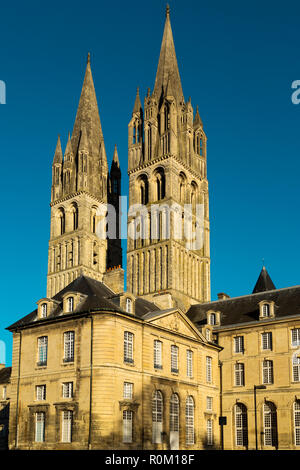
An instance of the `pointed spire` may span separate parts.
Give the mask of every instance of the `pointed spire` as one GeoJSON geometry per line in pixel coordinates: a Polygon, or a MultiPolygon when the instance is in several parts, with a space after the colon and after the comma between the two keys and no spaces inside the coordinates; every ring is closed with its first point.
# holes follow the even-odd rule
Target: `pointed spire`
{"type": "Polygon", "coordinates": [[[265,292],[263,291],[275,290],[276,288],[267,271],[265,267],[266,266],[263,266],[255,286],[252,293],[265,292]]]}
{"type": "Polygon", "coordinates": [[[57,143],[53,160],[53,163],[62,163],[63,159],[62,147],[61,144],[60,135],[58,135],[58,138],[57,143]]]}
{"type": "Polygon", "coordinates": [[[142,107],[140,98],[139,93],[139,86],[137,89],[135,101],[133,111],[133,113],[139,113],[141,111],[142,107]]]}
{"type": "Polygon", "coordinates": [[[88,140],[92,151],[96,156],[100,147],[100,142],[103,138],[103,136],[98,107],[92,74],[90,60],[90,53],[88,53],[86,70],[82,89],[74,125],[72,135],[72,145],[75,154],[77,152],[81,134],[81,130],[85,127],[88,140]]]}
{"type": "Polygon", "coordinates": [[[119,168],[120,168],[119,160],[118,156],[117,145],[116,143],[114,149],[113,159],[112,163],[119,168]]]}
{"type": "Polygon", "coordinates": [[[159,100],[166,89],[168,80],[170,78],[172,85],[172,89],[175,96],[174,96],[178,104],[182,100],[183,94],[181,82],[176,55],[173,37],[170,20],[170,10],[167,4],[166,13],[166,18],[160,54],[156,76],[154,89],[153,93],[156,97],[159,100]]]}
{"type": "Polygon", "coordinates": [[[195,128],[203,127],[203,125],[199,112],[198,106],[197,104],[196,112],[193,125],[194,125],[194,129],[195,128]]]}
{"type": "Polygon", "coordinates": [[[71,145],[70,131],[68,134],[68,139],[65,151],[64,156],[71,155],[69,154],[73,153],[73,152],[72,143],[71,145]]]}

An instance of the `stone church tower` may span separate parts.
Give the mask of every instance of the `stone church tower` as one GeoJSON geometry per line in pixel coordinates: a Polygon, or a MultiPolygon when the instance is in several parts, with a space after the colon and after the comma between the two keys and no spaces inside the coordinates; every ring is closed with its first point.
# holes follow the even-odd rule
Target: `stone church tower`
{"type": "Polygon", "coordinates": [[[164,31],[154,88],[152,92],[148,89],[143,110],[138,89],[128,130],[129,141],[128,147],[129,201],[127,260],[127,290],[135,295],[154,301],[162,307],[179,306],[185,310],[190,304],[210,301],[210,264],[208,190],[206,163],[206,137],[197,106],[195,115],[190,99],[185,102],[177,62],[170,20],[169,6],[167,7],[164,31]],[[195,217],[197,205],[201,215],[200,219],[195,217]],[[198,237],[198,243],[190,243],[198,237]],[[139,210],[139,203],[144,206],[139,210]]]}
{"type": "Polygon", "coordinates": [[[116,147],[110,172],[108,166],[104,141],[90,63],[89,55],[80,99],[72,134],[68,139],[65,151],[63,156],[60,139],[58,139],[52,166],[51,209],[51,222],[49,248],[48,265],[47,296],[52,297],[71,282],[82,274],[101,281],[108,268],[120,267],[122,263],[122,257],[120,240],[100,239],[96,232],[97,226],[101,216],[98,210],[100,204],[114,204],[118,213],[118,200],[121,190],[121,174],[116,147]]]}

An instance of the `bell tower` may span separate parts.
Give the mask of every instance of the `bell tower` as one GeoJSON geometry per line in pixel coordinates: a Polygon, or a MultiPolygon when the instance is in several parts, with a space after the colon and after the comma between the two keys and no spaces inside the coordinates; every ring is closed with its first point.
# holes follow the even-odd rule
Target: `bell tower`
{"type": "Polygon", "coordinates": [[[100,118],[91,69],[90,55],[88,55],[86,70],[72,135],[69,134],[64,156],[62,152],[60,137],[58,139],[52,166],[51,211],[51,222],[48,261],[47,296],[52,297],[76,278],[83,274],[97,280],[102,281],[108,267],[113,263],[119,267],[122,263],[121,247],[118,241],[114,241],[113,259],[108,257],[108,240],[100,237],[97,232],[97,224],[102,217],[99,210],[100,205],[109,203],[114,204],[118,212],[118,198],[120,191],[121,174],[116,152],[113,159],[112,168],[109,172],[100,118]]]}
{"type": "Polygon", "coordinates": [[[190,97],[186,102],[183,95],[170,20],[170,12],[167,6],[164,30],[155,82],[153,92],[149,88],[144,100],[143,110],[138,89],[128,130],[129,211],[128,224],[127,267],[127,289],[134,294],[165,305],[178,306],[185,310],[193,303],[206,302],[210,300],[210,259],[209,236],[208,187],[206,164],[206,147],[207,141],[198,109],[194,112],[190,97]]]}

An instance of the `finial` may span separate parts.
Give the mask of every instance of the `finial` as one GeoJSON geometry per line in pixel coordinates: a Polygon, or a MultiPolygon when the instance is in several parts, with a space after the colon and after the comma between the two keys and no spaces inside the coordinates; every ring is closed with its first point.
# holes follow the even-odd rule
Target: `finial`
{"type": "Polygon", "coordinates": [[[170,7],[168,3],[166,6],[166,17],[169,17],[170,13],[170,7]]]}
{"type": "Polygon", "coordinates": [[[148,88],[147,91],[147,97],[150,97],[150,88],[148,88]]]}
{"type": "Polygon", "coordinates": [[[87,64],[90,64],[90,52],[88,52],[87,60],[87,64]]]}

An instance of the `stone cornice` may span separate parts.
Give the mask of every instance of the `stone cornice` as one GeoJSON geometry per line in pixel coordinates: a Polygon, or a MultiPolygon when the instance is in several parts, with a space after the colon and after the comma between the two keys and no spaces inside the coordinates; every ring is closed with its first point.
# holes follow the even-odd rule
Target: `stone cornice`
{"type": "Polygon", "coordinates": [[[84,194],[90,197],[98,202],[102,203],[106,203],[107,202],[103,200],[105,199],[98,198],[95,196],[84,190],[83,190],[70,194],[69,195],[56,200],[50,203],[50,207],[52,207],[56,205],[66,201],[77,196],[84,194]]]}

